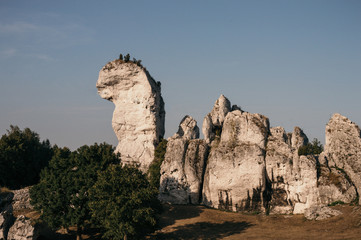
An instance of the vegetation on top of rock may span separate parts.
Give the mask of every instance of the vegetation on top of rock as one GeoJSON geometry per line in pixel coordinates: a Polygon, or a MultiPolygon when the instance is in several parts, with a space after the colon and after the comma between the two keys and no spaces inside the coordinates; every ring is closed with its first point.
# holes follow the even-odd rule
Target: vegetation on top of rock
{"type": "Polygon", "coordinates": [[[79,238],[83,229],[89,226],[91,218],[90,210],[88,205],[89,201],[89,196],[88,191],[93,186],[97,179],[98,175],[98,171],[103,171],[111,164],[119,164],[119,160],[118,156],[114,154],[114,150],[111,145],[104,143],[90,146],[85,145],[72,152],[67,148],[54,147],[54,155],[50,162],[48,167],[41,172],[40,181],[37,185],[33,186],[30,191],[31,199],[31,203],[35,209],[41,212],[41,220],[45,221],[50,227],[55,228],[62,227],[77,226],[79,238]]]}
{"type": "Polygon", "coordinates": [[[147,174],[149,181],[151,186],[157,189],[159,189],[160,179],[161,174],[160,171],[161,165],[164,160],[165,152],[166,154],[167,144],[167,140],[163,138],[156,148],[154,152],[154,159],[150,166],[149,167],[147,174]]]}
{"type": "Polygon", "coordinates": [[[3,135],[0,140],[0,186],[5,186],[13,189],[17,189],[35,184],[39,181],[39,175],[41,170],[48,165],[53,153],[49,140],[41,141],[39,135],[28,128],[22,130],[17,126],[10,125],[10,130],[7,130],[7,134],[3,135]]]}
{"type": "Polygon", "coordinates": [[[103,239],[142,239],[148,233],[153,232],[157,222],[156,215],[160,209],[160,204],[157,195],[159,190],[151,187],[145,175],[137,168],[129,166],[111,165],[105,172],[99,172],[97,180],[89,192],[90,200],[89,204],[92,214],[92,219],[96,225],[100,227],[103,232],[103,239]]]}
{"type": "MultiPolygon", "coordinates": [[[[133,63],[145,70],[147,69],[141,64],[142,60],[137,60],[134,56],[132,60],[130,60],[130,55],[128,52],[124,57],[123,54],[120,54],[118,59],[115,60],[116,63],[133,63]]],[[[115,66],[111,63],[113,62],[108,62],[104,67],[104,69],[109,70],[113,69],[115,66]]]]}
{"type": "Polygon", "coordinates": [[[323,146],[317,138],[314,138],[312,142],[313,143],[307,143],[306,145],[300,146],[298,150],[298,154],[299,156],[304,155],[315,155],[320,154],[323,150],[323,146]]]}

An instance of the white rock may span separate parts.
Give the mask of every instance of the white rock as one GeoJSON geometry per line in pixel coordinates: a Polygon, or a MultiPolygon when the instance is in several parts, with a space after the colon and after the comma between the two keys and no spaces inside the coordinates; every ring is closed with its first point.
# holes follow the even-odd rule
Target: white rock
{"type": "Polygon", "coordinates": [[[215,136],[220,136],[223,124],[227,115],[231,110],[231,104],[229,100],[223,95],[221,95],[216,101],[212,110],[204,119],[202,129],[206,142],[209,143],[214,140],[215,136]]]}
{"type": "Polygon", "coordinates": [[[113,102],[116,106],[113,115],[112,126],[118,139],[119,143],[115,151],[120,153],[122,162],[126,163],[139,165],[141,170],[146,171],[153,160],[155,147],[158,142],[164,135],[164,119],[165,117],[164,104],[161,94],[160,82],[159,84],[151,77],[147,71],[133,63],[124,63],[119,60],[111,61],[101,69],[99,73],[99,77],[96,85],[99,95],[103,98],[113,102]]]}
{"type": "Polygon", "coordinates": [[[212,149],[209,156],[204,178],[203,191],[203,203],[208,206],[220,209],[224,209],[233,211],[248,210],[264,210],[263,194],[266,189],[265,150],[265,144],[269,129],[268,119],[262,115],[256,114],[252,114],[237,110],[228,113],[225,119],[220,140],[215,140],[212,144],[212,149]]]}
{"type": "Polygon", "coordinates": [[[330,207],[315,205],[305,210],[304,215],[308,220],[322,220],[326,219],[330,217],[341,215],[342,213],[341,211],[329,208],[330,207]]]}
{"type": "Polygon", "coordinates": [[[35,240],[37,239],[39,234],[37,228],[31,224],[31,220],[22,215],[21,215],[19,216],[18,216],[13,225],[9,230],[8,235],[8,240],[35,240]]]}
{"type": "Polygon", "coordinates": [[[177,138],[181,137],[188,140],[192,139],[196,139],[199,138],[199,129],[197,125],[197,121],[191,117],[187,115],[182,119],[182,120],[179,126],[179,130],[178,131],[172,138],[177,138]]]}
{"type": "MultiPolygon", "coordinates": [[[[337,113],[332,116],[330,120],[326,126],[326,139],[324,153],[326,157],[328,162],[332,163],[336,167],[343,170],[350,178],[357,189],[357,191],[360,195],[361,191],[361,147],[360,128],[356,124],[352,122],[347,118],[337,113]]],[[[361,198],[359,198],[359,204],[361,204],[361,198]]]]}
{"type": "Polygon", "coordinates": [[[208,146],[204,140],[195,139],[193,140],[188,140],[184,138],[169,138],[167,145],[167,149],[164,160],[161,166],[161,173],[159,193],[159,198],[162,202],[166,202],[174,204],[199,204],[199,200],[201,196],[201,187],[203,183],[203,171],[206,158],[208,154],[208,146]]]}

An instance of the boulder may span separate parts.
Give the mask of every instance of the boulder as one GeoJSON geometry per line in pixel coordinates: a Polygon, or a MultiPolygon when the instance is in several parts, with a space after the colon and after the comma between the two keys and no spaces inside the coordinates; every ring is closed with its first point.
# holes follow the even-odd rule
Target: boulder
{"type": "Polygon", "coordinates": [[[161,94],[161,90],[160,83],[155,81],[145,69],[132,62],[125,63],[121,60],[115,60],[105,65],[99,72],[99,77],[96,86],[101,97],[115,103],[115,109],[113,114],[112,125],[114,131],[119,141],[116,151],[120,156],[123,163],[134,164],[138,165],[142,171],[146,171],[153,160],[155,147],[164,134],[164,122],[165,118],[164,103],[161,94]]]}
{"type": "Polygon", "coordinates": [[[8,240],[35,240],[37,239],[39,235],[38,230],[35,225],[33,226],[30,219],[22,215],[18,216],[13,225],[9,230],[8,235],[8,240]]]}
{"type": "MultiPolygon", "coordinates": [[[[361,137],[360,128],[346,117],[336,113],[331,118],[326,126],[326,139],[324,153],[326,160],[323,161],[327,162],[331,167],[334,167],[345,173],[347,177],[356,188],[358,194],[361,193],[361,137]]],[[[359,204],[361,204],[361,198],[359,198],[359,204]]]]}
{"type": "Polygon", "coordinates": [[[220,140],[215,140],[212,144],[212,148],[209,157],[204,178],[203,191],[203,202],[206,206],[234,211],[247,210],[264,210],[264,205],[268,200],[263,198],[267,197],[265,159],[265,145],[269,130],[269,126],[268,119],[261,115],[236,110],[228,113],[224,121],[220,140]]]}
{"type": "Polygon", "coordinates": [[[315,205],[305,210],[304,215],[308,220],[322,220],[335,216],[341,215],[342,213],[341,211],[329,208],[329,207],[321,205],[315,205]]]}

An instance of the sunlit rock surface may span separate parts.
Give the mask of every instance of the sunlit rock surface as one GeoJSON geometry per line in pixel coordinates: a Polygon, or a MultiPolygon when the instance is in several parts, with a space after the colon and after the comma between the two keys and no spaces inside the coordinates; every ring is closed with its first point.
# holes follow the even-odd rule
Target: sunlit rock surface
{"type": "Polygon", "coordinates": [[[112,122],[112,126],[119,142],[116,151],[120,156],[123,163],[134,164],[138,165],[142,171],[146,171],[153,160],[155,147],[164,134],[164,122],[165,118],[164,103],[161,94],[161,90],[160,83],[155,81],[145,69],[131,62],[125,63],[119,59],[106,64],[100,71],[98,80],[96,86],[101,97],[114,103],[115,107],[112,122]]]}

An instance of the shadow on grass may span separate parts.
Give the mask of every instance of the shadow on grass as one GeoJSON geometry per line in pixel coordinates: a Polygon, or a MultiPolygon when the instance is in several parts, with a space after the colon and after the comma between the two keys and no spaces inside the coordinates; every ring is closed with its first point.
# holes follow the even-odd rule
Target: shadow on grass
{"type": "Polygon", "coordinates": [[[242,233],[245,230],[253,225],[245,221],[241,222],[234,222],[226,221],[228,222],[220,223],[200,222],[193,224],[189,224],[182,226],[176,227],[173,232],[165,233],[161,233],[155,234],[149,239],[159,239],[163,240],[167,239],[187,239],[191,240],[200,239],[218,239],[233,235],[242,233]]]}
{"type": "Polygon", "coordinates": [[[160,229],[170,225],[173,225],[177,220],[194,218],[195,217],[200,216],[200,215],[203,211],[202,207],[200,206],[184,205],[178,205],[174,206],[166,204],[163,204],[163,211],[160,218],[159,225],[160,229]]]}

